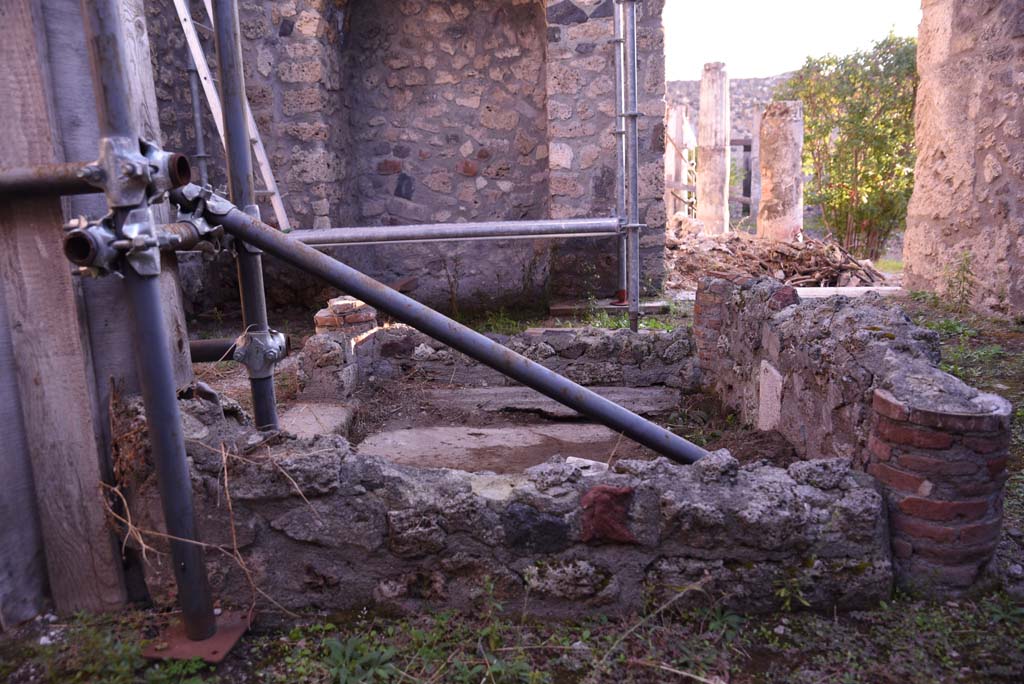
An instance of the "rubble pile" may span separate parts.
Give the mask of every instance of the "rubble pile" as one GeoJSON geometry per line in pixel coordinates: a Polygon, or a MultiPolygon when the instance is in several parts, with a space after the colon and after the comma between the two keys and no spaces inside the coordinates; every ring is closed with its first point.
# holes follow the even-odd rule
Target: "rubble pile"
{"type": "Polygon", "coordinates": [[[692,219],[674,219],[667,234],[669,274],[666,287],[671,290],[695,290],[700,277],[709,273],[730,275],[767,276],[796,287],[860,287],[885,285],[886,277],[867,260],[858,260],[839,244],[831,240],[807,239],[797,242],[782,242],[758,238],[742,232],[733,232],[722,235],[702,235],[692,219]]]}

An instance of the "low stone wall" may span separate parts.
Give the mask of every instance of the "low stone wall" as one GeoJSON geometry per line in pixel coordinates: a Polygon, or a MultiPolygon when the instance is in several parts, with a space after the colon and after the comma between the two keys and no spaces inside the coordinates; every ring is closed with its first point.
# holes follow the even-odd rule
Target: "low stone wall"
{"type": "MultiPolygon", "coordinates": [[[[892,576],[884,502],[866,475],[852,472],[843,461],[800,462],[785,470],[758,464],[740,467],[727,452],[716,452],[693,467],[665,461],[620,461],[610,471],[551,461],[515,475],[410,468],[355,454],[340,436],[301,441],[282,436],[269,441],[246,424],[234,407],[194,398],[182,403],[202,540],[221,549],[206,552],[214,592],[227,605],[267,604],[268,596],[282,608],[343,611],[365,607],[414,612],[443,606],[472,611],[489,599],[488,586],[510,610],[536,616],[628,613],[698,583],[704,588],[680,599],[681,604],[718,601],[734,610],[757,611],[779,609],[787,595],[822,610],[864,608],[890,596],[892,576]],[[246,573],[264,595],[255,594],[246,573]]],[[[158,496],[145,457],[133,471],[129,497],[135,523],[142,529],[163,530],[158,496]]],[[[146,581],[157,599],[175,591],[171,568],[150,552],[146,581]]]]}
{"type": "Polygon", "coordinates": [[[1003,398],[977,391],[937,368],[940,357],[936,334],[915,326],[899,308],[871,295],[855,300],[839,297],[802,304],[794,289],[764,278],[736,282],[706,277],[701,281],[696,301],[694,338],[705,383],[749,422],[781,432],[805,459],[842,457],[874,476],[887,496],[898,580],[904,585],[954,591],[976,584],[992,557],[1000,532],[1011,407],[1003,398]]]}
{"type": "MultiPolygon", "coordinates": [[[[311,337],[300,356],[300,381],[304,398],[334,399],[351,394],[361,382],[384,381],[408,377],[416,380],[462,386],[503,386],[517,384],[500,373],[405,325],[391,325],[353,336],[340,329],[323,328],[324,334],[311,337]]],[[[689,328],[681,328],[672,332],[613,330],[590,328],[546,328],[529,330],[516,336],[488,335],[496,341],[584,386],[654,387],[664,386],[691,392],[699,389],[699,376],[689,328]]],[[[331,314],[325,310],[317,316],[326,322],[331,314]]]]}

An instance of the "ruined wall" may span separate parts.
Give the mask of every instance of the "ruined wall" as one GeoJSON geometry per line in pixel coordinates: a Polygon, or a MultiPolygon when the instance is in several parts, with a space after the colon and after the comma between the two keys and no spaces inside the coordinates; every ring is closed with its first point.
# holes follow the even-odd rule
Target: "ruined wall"
{"type": "MultiPolygon", "coordinates": [[[[612,55],[612,0],[579,2],[527,0],[409,0],[402,2],[288,0],[260,3],[244,0],[240,5],[247,90],[295,228],[453,221],[606,216],[613,213],[615,196],[612,55]]],[[[410,295],[433,306],[464,311],[542,305],[549,295],[603,296],[616,290],[616,242],[607,240],[516,241],[335,248],[331,254],[385,281],[413,277],[410,295]]],[[[651,227],[643,237],[644,283],[650,290],[659,289],[663,279],[662,134],[664,74],[660,0],[638,2],[641,88],[641,139],[642,217],[651,227]]],[[[169,146],[192,153],[195,148],[187,76],[188,53],[170,0],[148,0],[161,118],[169,146]]],[[[210,264],[193,258],[185,267],[191,276],[185,287],[200,309],[233,298],[232,269],[226,258],[210,264]]],[[[310,279],[267,258],[270,304],[322,301],[323,288],[310,279]]],[[[224,187],[222,152],[207,114],[207,141],[215,185],[224,187]]],[[[212,66],[216,64],[211,38],[202,36],[212,66]]],[[[194,3],[194,16],[205,22],[202,3],[194,3]]],[[[264,219],[274,216],[264,201],[264,219]]]]}
{"type": "Polygon", "coordinates": [[[766,278],[735,282],[705,277],[698,290],[694,334],[704,381],[748,422],[782,433],[804,459],[844,457],[876,478],[888,498],[897,576],[902,585],[955,592],[982,580],[999,538],[1012,407],[1001,397],[979,392],[938,368],[939,355],[936,334],[915,326],[899,308],[872,294],[855,300],[840,297],[801,303],[794,289],[766,278]]]}
{"type": "Polygon", "coordinates": [[[1024,180],[1024,109],[1021,104],[1021,89],[1024,84],[1024,6],[1018,0],[925,0],[918,47],[918,67],[921,78],[916,109],[916,141],[918,152],[914,192],[909,206],[904,250],[906,287],[946,292],[950,276],[965,253],[971,254],[977,283],[972,292],[972,304],[978,308],[1002,314],[1024,313],[1024,180]]]}
{"type": "MultiPolygon", "coordinates": [[[[493,0],[485,2],[422,2],[378,3],[361,0],[350,4],[342,54],[352,144],[344,153],[351,161],[350,195],[355,217],[349,225],[376,225],[544,218],[548,212],[547,144],[543,6],[536,2],[493,0]]],[[[522,306],[524,302],[544,300],[551,241],[506,241],[337,248],[333,254],[362,270],[384,278],[416,277],[411,293],[417,299],[460,311],[522,306]]]]}
{"type": "MultiPolygon", "coordinates": [[[[614,36],[614,0],[547,0],[548,41],[547,72],[552,218],[614,215],[616,192],[614,121],[614,54],[611,40],[614,36]]],[[[660,290],[664,277],[665,213],[664,198],[664,34],[661,22],[664,0],[639,0],[637,4],[637,37],[639,60],[639,110],[646,115],[639,120],[640,149],[640,220],[648,225],[641,236],[642,286],[649,292],[660,290]]],[[[601,296],[617,290],[617,250],[615,238],[566,240],[557,246],[551,286],[555,295],[601,296]]]]}
{"type": "MultiPolygon", "coordinates": [[[[770,77],[749,79],[730,79],[731,138],[751,138],[753,117],[755,110],[763,107],[772,101],[776,89],[792,77],[793,72],[770,77]]],[[[700,104],[699,100],[700,80],[692,81],[671,81],[666,84],[666,101],[671,105],[686,105],[689,109],[691,120],[695,129],[699,118],[700,104]]]]}
{"type": "MultiPolygon", "coordinates": [[[[891,595],[892,576],[882,499],[865,478],[840,462],[796,463],[787,470],[756,464],[742,467],[726,452],[717,452],[693,467],[666,461],[619,461],[609,471],[553,461],[510,475],[402,466],[352,452],[342,437],[323,436],[310,440],[280,439],[254,451],[246,445],[262,441],[253,428],[240,424],[235,407],[192,399],[183,405],[200,535],[206,544],[236,546],[256,586],[284,608],[344,611],[366,607],[413,612],[449,607],[472,612],[494,597],[528,616],[623,615],[678,595],[680,587],[700,581],[704,590],[691,592],[677,603],[705,606],[717,601],[733,610],[766,611],[780,608],[779,587],[790,587],[817,610],[868,608],[891,595]]],[[[254,593],[241,567],[225,554],[206,554],[212,589],[226,606],[248,606],[254,593]]],[[[142,529],[162,530],[159,498],[144,460],[133,474],[130,496],[134,522],[142,529]]],[[[175,587],[169,566],[152,557],[146,581],[157,600],[169,600],[175,587]]]]}

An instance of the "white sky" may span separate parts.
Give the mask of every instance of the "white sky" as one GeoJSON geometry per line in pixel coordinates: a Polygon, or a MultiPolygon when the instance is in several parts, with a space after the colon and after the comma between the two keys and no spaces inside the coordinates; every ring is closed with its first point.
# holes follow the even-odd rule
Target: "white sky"
{"type": "Polygon", "coordinates": [[[704,62],[725,62],[729,78],[748,78],[770,76],[799,68],[808,56],[821,56],[828,53],[843,55],[858,49],[870,48],[872,42],[882,39],[892,28],[899,36],[916,36],[921,13],[919,0],[667,0],[663,16],[666,34],[666,74],[668,80],[699,80],[704,62]]]}

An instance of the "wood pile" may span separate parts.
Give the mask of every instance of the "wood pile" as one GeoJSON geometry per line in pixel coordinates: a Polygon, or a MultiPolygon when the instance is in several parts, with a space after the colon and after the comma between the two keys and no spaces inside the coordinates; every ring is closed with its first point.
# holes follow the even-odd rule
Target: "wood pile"
{"type": "Polygon", "coordinates": [[[867,260],[857,260],[837,242],[829,240],[807,239],[801,242],[780,242],[755,237],[745,233],[734,232],[718,236],[696,235],[691,226],[684,225],[670,231],[667,242],[669,268],[668,289],[696,290],[697,280],[703,275],[712,272],[754,276],[767,276],[797,287],[863,287],[884,285],[886,277],[867,260]]]}

